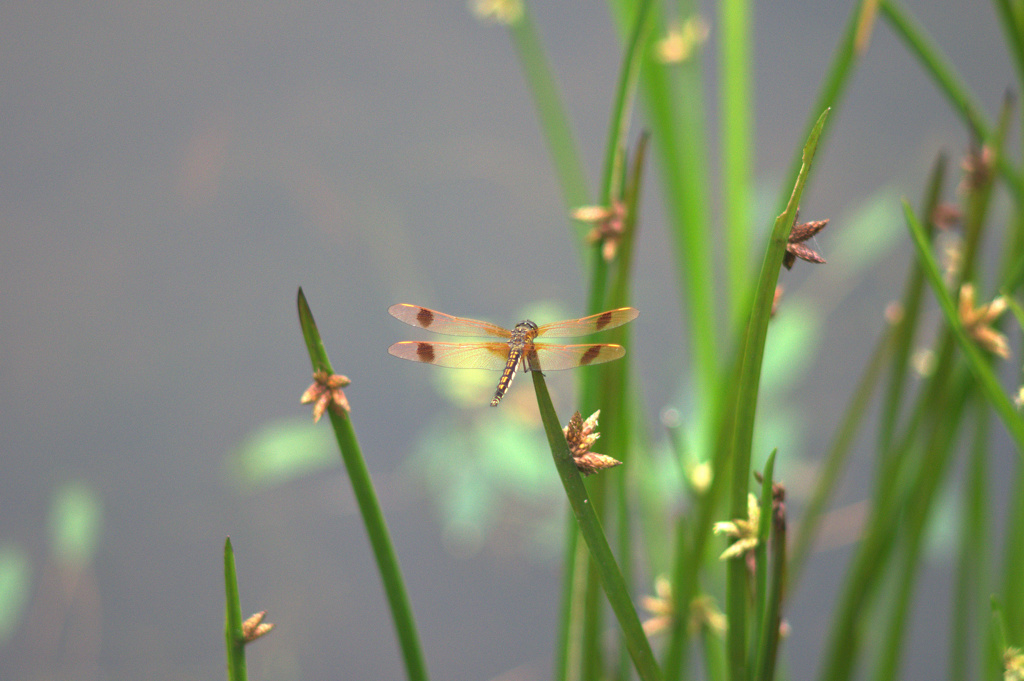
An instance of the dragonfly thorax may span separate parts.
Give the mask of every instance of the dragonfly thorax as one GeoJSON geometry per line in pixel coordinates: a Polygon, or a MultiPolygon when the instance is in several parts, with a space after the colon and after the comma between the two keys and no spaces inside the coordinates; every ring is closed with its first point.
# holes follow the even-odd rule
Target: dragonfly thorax
{"type": "Polygon", "coordinates": [[[516,325],[513,329],[511,336],[508,342],[511,347],[522,347],[534,339],[537,335],[538,326],[533,322],[529,320],[524,320],[516,325]]]}

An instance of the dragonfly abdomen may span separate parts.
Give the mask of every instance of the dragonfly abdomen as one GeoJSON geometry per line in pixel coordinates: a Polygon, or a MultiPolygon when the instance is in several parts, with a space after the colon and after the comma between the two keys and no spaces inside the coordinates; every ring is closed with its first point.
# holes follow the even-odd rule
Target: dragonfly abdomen
{"type": "Polygon", "coordinates": [[[508,389],[514,379],[518,365],[523,353],[523,347],[511,346],[509,356],[506,364],[497,386],[495,395],[491,402],[491,406],[497,406],[508,389]]]}

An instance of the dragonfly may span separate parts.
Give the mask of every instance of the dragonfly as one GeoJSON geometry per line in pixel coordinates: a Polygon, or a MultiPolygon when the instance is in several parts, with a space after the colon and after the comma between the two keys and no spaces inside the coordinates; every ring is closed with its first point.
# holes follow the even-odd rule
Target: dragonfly
{"type": "Polygon", "coordinates": [[[565,345],[534,342],[537,337],[555,338],[581,336],[623,325],[637,318],[639,311],[631,307],[620,308],[581,318],[540,325],[528,320],[520,322],[511,330],[488,322],[454,316],[424,307],[408,304],[395,304],[387,310],[395,318],[410,325],[440,334],[501,339],[487,342],[449,342],[403,341],[391,345],[388,350],[390,354],[403,359],[450,368],[477,368],[503,371],[490,406],[497,406],[508,389],[519,366],[525,371],[542,371],[563,370],[616,360],[624,356],[626,350],[618,344],[591,344],[565,345]]]}

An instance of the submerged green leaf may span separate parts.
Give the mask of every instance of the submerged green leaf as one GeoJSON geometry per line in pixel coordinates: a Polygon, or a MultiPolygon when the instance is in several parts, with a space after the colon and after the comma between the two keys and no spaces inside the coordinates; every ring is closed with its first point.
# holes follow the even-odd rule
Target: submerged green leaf
{"type": "Polygon", "coordinates": [[[92,486],[82,481],[71,481],[57,488],[53,497],[50,519],[51,548],[57,559],[71,566],[80,567],[90,563],[96,551],[102,531],[103,519],[102,503],[98,494],[92,486]]]}
{"type": "Polygon", "coordinates": [[[19,546],[7,543],[0,546],[0,646],[4,645],[18,629],[21,623],[25,608],[32,590],[32,565],[28,554],[19,546]]]}
{"type": "Polygon", "coordinates": [[[248,491],[282,484],[324,470],[337,467],[338,458],[329,431],[319,427],[304,418],[270,422],[248,436],[242,444],[230,457],[226,463],[227,473],[233,483],[248,491]]]}

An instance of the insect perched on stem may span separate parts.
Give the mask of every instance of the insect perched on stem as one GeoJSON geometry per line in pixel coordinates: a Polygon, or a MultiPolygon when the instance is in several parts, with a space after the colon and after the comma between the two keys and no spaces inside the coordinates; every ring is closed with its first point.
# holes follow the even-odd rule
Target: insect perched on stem
{"type": "Polygon", "coordinates": [[[633,320],[639,315],[638,310],[628,307],[608,311],[582,318],[538,325],[528,320],[518,323],[512,331],[487,322],[457,317],[416,305],[396,304],[388,309],[391,315],[407,324],[445,335],[498,338],[502,341],[452,343],[446,342],[404,341],[393,344],[388,350],[390,354],[404,359],[451,368],[477,368],[503,371],[490,406],[497,406],[511,383],[520,364],[525,371],[548,371],[568,369],[611,361],[625,356],[625,348],[616,344],[595,344],[563,345],[534,342],[539,337],[555,338],[581,336],[620,326],[633,320]]]}

